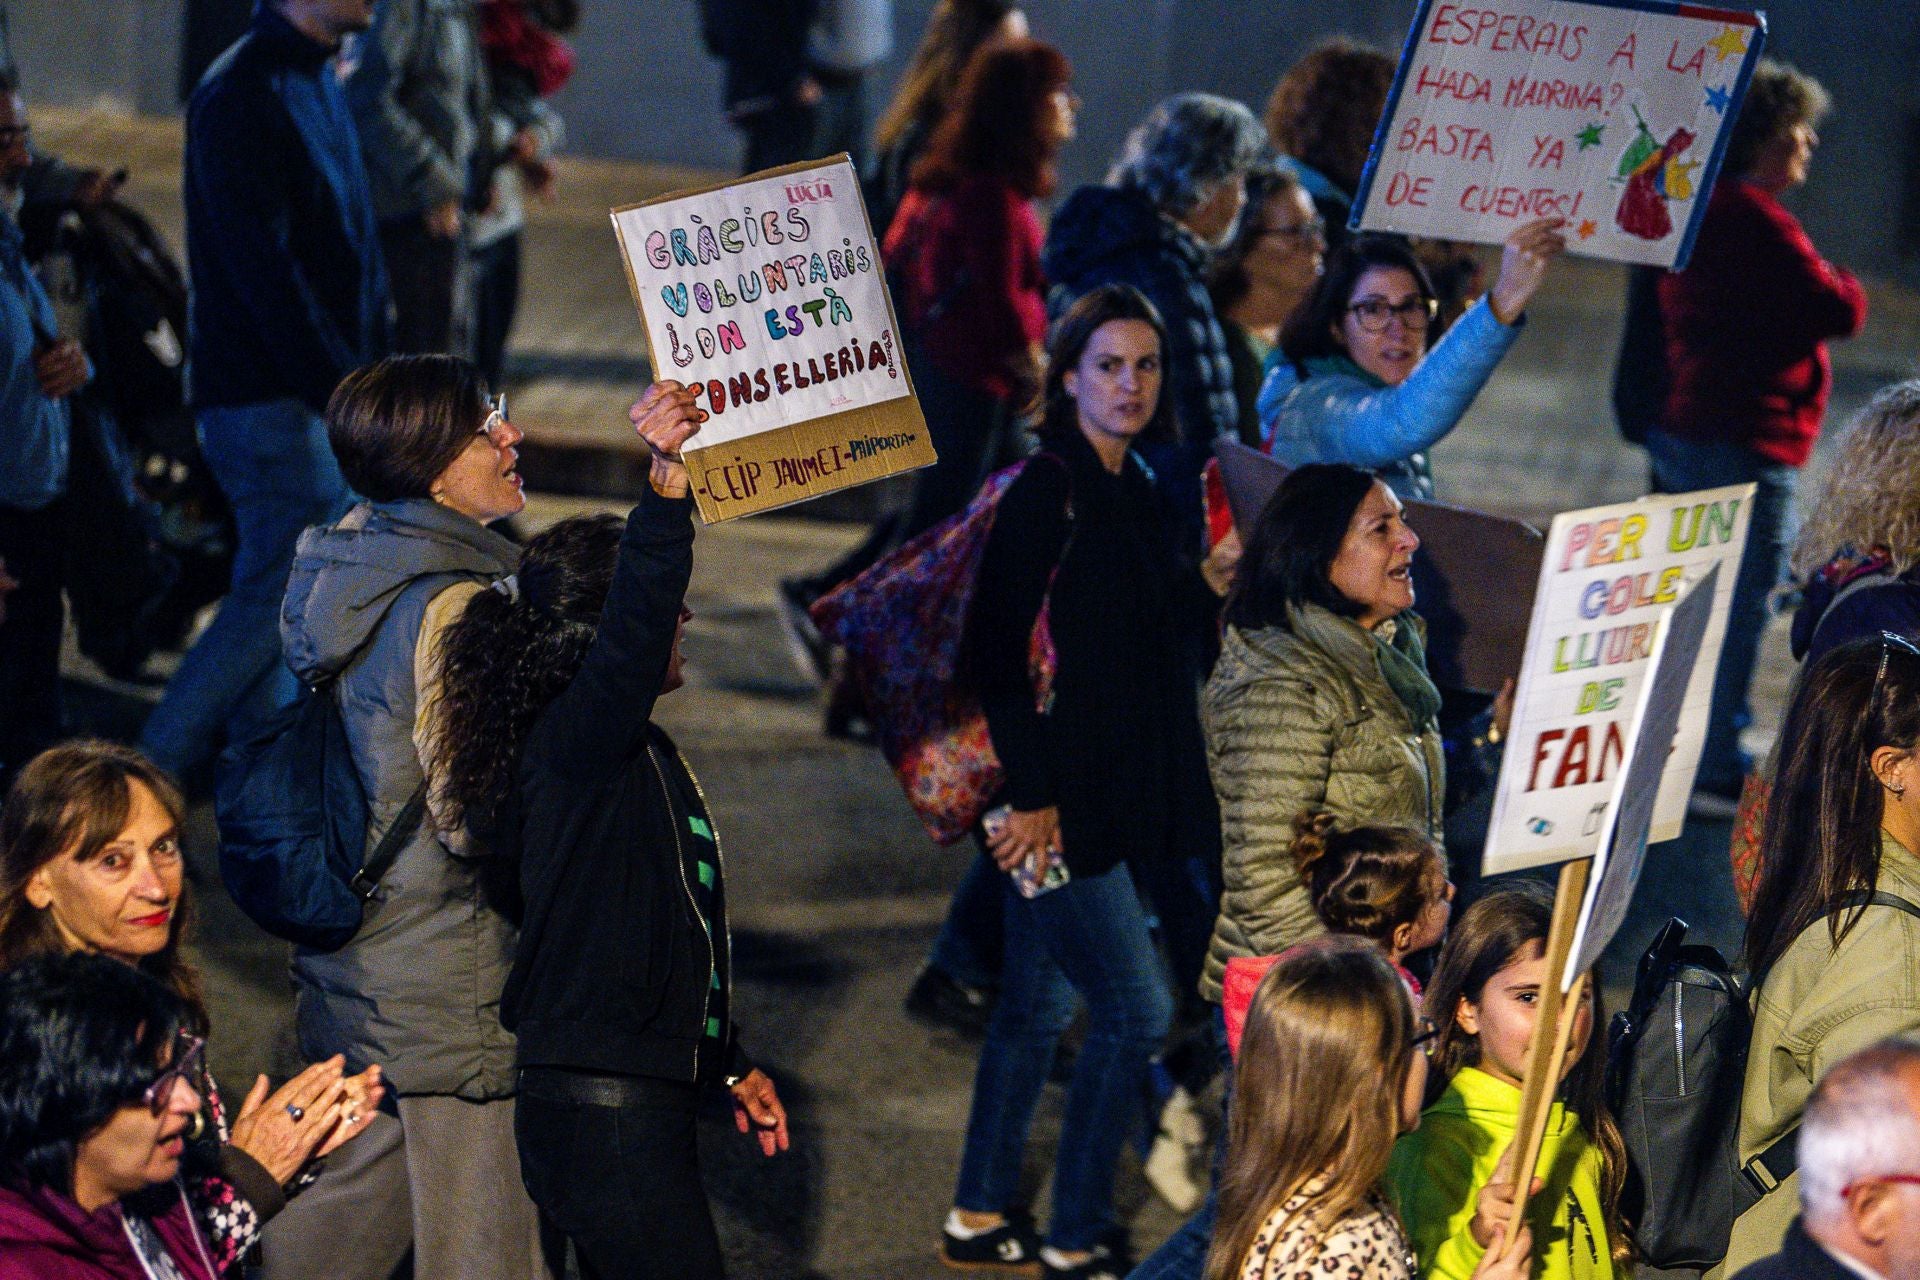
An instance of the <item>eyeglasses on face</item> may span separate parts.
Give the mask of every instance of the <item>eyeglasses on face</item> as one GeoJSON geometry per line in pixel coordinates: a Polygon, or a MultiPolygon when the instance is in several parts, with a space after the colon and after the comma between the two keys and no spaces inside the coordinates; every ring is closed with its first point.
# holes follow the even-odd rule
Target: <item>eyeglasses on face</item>
{"type": "Polygon", "coordinates": [[[1324,219],[1315,217],[1291,226],[1263,226],[1259,234],[1263,237],[1277,237],[1301,243],[1324,242],[1326,226],[1324,219]]]}
{"type": "Polygon", "coordinates": [[[203,1068],[205,1043],[202,1038],[182,1032],[176,1037],[173,1054],[170,1062],[143,1092],[142,1100],[153,1116],[158,1117],[165,1113],[170,1103],[176,1081],[186,1079],[190,1086],[197,1088],[203,1068]]]}
{"type": "Polygon", "coordinates": [[[1437,315],[1438,303],[1436,299],[1425,297],[1414,297],[1396,305],[1379,298],[1368,298],[1349,306],[1346,310],[1354,316],[1360,328],[1366,333],[1377,334],[1387,331],[1391,319],[1398,317],[1409,332],[1423,332],[1437,315]]]}
{"type": "Polygon", "coordinates": [[[489,412],[476,433],[491,438],[499,429],[509,424],[506,393],[502,393],[488,397],[486,402],[489,412]]]}

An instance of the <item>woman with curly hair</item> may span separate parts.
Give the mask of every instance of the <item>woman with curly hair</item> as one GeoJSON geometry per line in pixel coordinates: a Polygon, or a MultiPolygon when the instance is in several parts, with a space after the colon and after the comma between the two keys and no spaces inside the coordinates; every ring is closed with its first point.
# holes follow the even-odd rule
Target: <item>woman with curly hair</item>
{"type": "Polygon", "coordinates": [[[696,1104],[706,1088],[730,1091],[740,1132],[753,1131],[767,1156],[788,1147],[787,1119],[771,1080],[747,1060],[730,1019],[731,964],[722,856],[705,795],[669,737],[650,720],[656,699],[682,684],[680,647],[692,561],[692,499],[679,452],[705,416],[677,381],[651,386],[629,414],[652,453],[650,483],[622,528],[611,516],[566,520],[528,542],[514,578],[475,594],[438,646],[439,696],[428,744],[441,785],[437,821],[464,826],[497,869],[516,873],[522,927],[500,1003],[500,1021],[517,1034],[517,1142],[522,1177],[535,1202],[575,1245],[583,1276],[713,1280],[723,1274],[719,1244],[702,1187],[695,1136],[696,1104]]]}
{"type": "MultiPolygon", "coordinates": [[[[1794,578],[1803,584],[1802,601],[1792,622],[1791,651],[1805,669],[1837,645],[1887,632],[1920,641],[1920,380],[1909,380],[1883,389],[1850,422],[1799,535],[1789,564],[1794,578]]],[[[1768,759],[1745,781],[1730,850],[1736,891],[1743,905],[1749,901],[1759,870],[1760,838],[1772,781],[1785,744],[1778,738],[1768,759]]]]}
{"type": "Polygon", "coordinates": [[[1295,163],[1302,183],[1335,236],[1335,247],[1341,239],[1367,160],[1372,140],[1391,89],[1395,64],[1387,55],[1337,35],[1319,44],[1290,67],[1275,86],[1265,108],[1264,123],[1274,145],[1295,163]]]}
{"type": "Polygon", "coordinates": [[[1920,639],[1920,378],[1885,387],[1852,419],[1801,529],[1791,559],[1792,575],[1806,586],[1793,626],[1791,651],[1805,664],[1841,643],[1885,630],[1920,639]]]}

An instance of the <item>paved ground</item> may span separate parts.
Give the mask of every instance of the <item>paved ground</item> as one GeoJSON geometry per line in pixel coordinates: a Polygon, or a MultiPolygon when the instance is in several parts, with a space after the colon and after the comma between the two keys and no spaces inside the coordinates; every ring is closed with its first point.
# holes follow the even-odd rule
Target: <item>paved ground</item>
{"type": "MultiPolygon", "coordinates": [[[[934,847],[918,829],[876,754],[821,738],[816,691],[796,677],[776,634],[772,587],[780,575],[826,560],[856,535],[850,526],[766,516],[703,531],[697,547],[690,687],[662,704],[661,719],[680,739],[712,796],[728,851],[740,976],[740,1020],[796,1116],[794,1152],[770,1163],[752,1156],[717,1122],[707,1132],[711,1179],[735,1273],[743,1277],[909,1278],[942,1274],[932,1258],[937,1226],[948,1202],[971,1085],[971,1049],[906,1021],[899,1005],[967,855],[934,847]]],[[[622,410],[645,375],[638,324],[616,258],[606,208],[684,184],[694,175],[650,167],[564,161],[562,203],[537,209],[528,237],[527,297],[514,360],[516,420],[532,428],[528,471],[544,489],[617,494],[637,473],[622,410]]],[[[1644,489],[1644,460],[1615,436],[1605,406],[1618,323],[1619,275],[1613,268],[1569,262],[1543,291],[1525,335],[1463,427],[1434,453],[1443,498],[1536,519],[1559,509],[1633,497],[1644,489]]],[[[287,1067],[289,1001],[281,948],[237,917],[212,875],[213,829],[203,807],[189,831],[203,921],[197,947],[216,1013],[215,1069],[237,1089],[254,1069],[287,1067]]],[[[1651,853],[1640,900],[1607,967],[1616,991],[1653,926],[1678,911],[1724,947],[1738,940],[1724,857],[1726,827],[1703,825],[1651,853]]],[[[179,243],[177,123],[48,110],[36,116],[40,144],[72,159],[133,168],[129,194],[179,243]]],[[[1836,420],[1883,382],[1908,374],[1920,342],[1920,303],[1879,289],[1868,335],[1840,349],[1836,420]]],[[[68,665],[76,722],[103,732],[133,733],[154,691],[109,683],[76,654],[68,665]]],[[[1137,1245],[1150,1248],[1178,1219],[1147,1191],[1130,1160],[1121,1187],[1137,1245]]],[[[1769,634],[1759,693],[1765,740],[1789,671],[1778,624],[1769,634]]],[[[1030,1174],[1041,1185],[1062,1098],[1051,1088],[1040,1115],[1030,1174]]],[[[529,509],[534,524],[619,502],[543,496],[529,509]]]]}

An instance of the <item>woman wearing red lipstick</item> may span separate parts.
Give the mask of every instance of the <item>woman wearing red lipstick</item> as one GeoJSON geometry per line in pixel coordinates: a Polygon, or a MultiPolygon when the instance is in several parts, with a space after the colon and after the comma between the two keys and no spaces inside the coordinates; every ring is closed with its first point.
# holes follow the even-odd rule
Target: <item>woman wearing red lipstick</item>
{"type": "Polygon", "coordinates": [[[0,1280],[219,1280],[213,1245],[196,1222],[183,1174],[188,1129],[199,1113],[200,1039],[185,1029],[193,1010],[161,984],[129,967],[96,955],[42,955],[0,977],[0,1280]]]}
{"type": "Polygon", "coordinates": [[[1495,285],[1437,340],[1440,303],[1425,269],[1403,238],[1378,234],[1358,235],[1332,254],[1316,288],[1283,328],[1278,359],[1260,392],[1258,408],[1270,453],[1292,467],[1312,462],[1343,463],[1373,471],[1403,499],[1431,499],[1435,493],[1426,451],[1455,428],[1515,340],[1525,308],[1543,281],[1550,260],[1564,250],[1563,219],[1546,218],[1522,224],[1508,237],[1495,285]]]}
{"type": "MultiPolygon", "coordinates": [[[[36,956],[95,952],[140,969],[175,993],[186,1012],[187,1030],[204,1038],[209,1027],[197,976],[179,952],[190,914],[178,832],[185,806],[167,775],[131,747],[83,740],[49,749],[21,769],[0,812],[0,969],[12,969],[36,956]]],[[[229,1128],[226,1112],[210,1076],[193,1080],[205,1104],[191,1127],[185,1177],[189,1197],[219,1269],[229,1269],[252,1245],[310,1163],[365,1129],[381,1096],[378,1069],[344,1080],[338,1060],[316,1064],[269,1095],[267,1079],[259,1076],[229,1128]]]]}

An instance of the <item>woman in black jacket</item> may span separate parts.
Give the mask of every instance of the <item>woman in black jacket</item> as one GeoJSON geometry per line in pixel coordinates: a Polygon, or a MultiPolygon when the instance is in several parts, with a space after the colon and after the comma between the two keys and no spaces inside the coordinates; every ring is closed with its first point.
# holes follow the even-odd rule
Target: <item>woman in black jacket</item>
{"type": "Polygon", "coordinates": [[[1141,438],[1171,431],[1162,378],[1165,332],[1153,306],[1130,285],[1095,288],[1060,319],[1050,348],[1039,451],[1003,496],[979,571],[967,651],[996,753],[1006,769],[1004,821],[989,813],[988,848],[1003,870],[1041,873],[1058,860],[1069,873],[1065,883],[1028,897],[1007,880],[1003,986],[982,1050],[954,1211],[946,1223],[942,1255],[955,1266],[1043,1266],[1045,1276],[1092,1279],[1124,1271],[1109,1252],[1114,1164],[1139,1102],[1148,1062],[1168,1030],[1174,1002],[1135,886],[1136,876],[1218,857],[1219,830],[1197,710],[1198,673],[1188,636],[1216,608],[1230,568],[1224,558],[1197,570],[1181,551],[1177,526],[1134,449],[1141,438]],[[1089,1032],[1075,1064],[1059,1146],[1048,1247],[1043,1249],[1014,1205],[1027,1130],[1059,1039],[1073,1013],[1077,994],[1090,1008],[1089,1032]],[[1052,681],[1036,684],[1029,655],[1050,645],[1056,656],[1052,681]]]}
{"type": "Polygon", "coordinates": [[[516,1128],[523,1175],[536,1204],[574,1241],[585,1277],[720,1277],[722,1260],[698,1170],[694,1115],[701,1089],[718,1084],[730,1090],[740,1130],[755,1129],[767,1155],[788,1147],[786,1116],[771,1081],[745,1058],[729,1017],[731,972],[720,847],[701,788],[666,734],[649,721],[654,700],[681,685],[679,648],[692,563],[692,502],[679,451],[704,418],[681,383],[658,382],[629,413],[652,452],[650,486],[621,529],[611,516],[567,520],[528,542],[517,577],[477,596],[446,633],[438,655],[443,689],[432,740],[448,782],[439,820],[464,822],[501,869],[515,869],[523,920],[515,960],[501,1000],[501,1021],[518,1035],[519,1099],[516,1128]]]}

